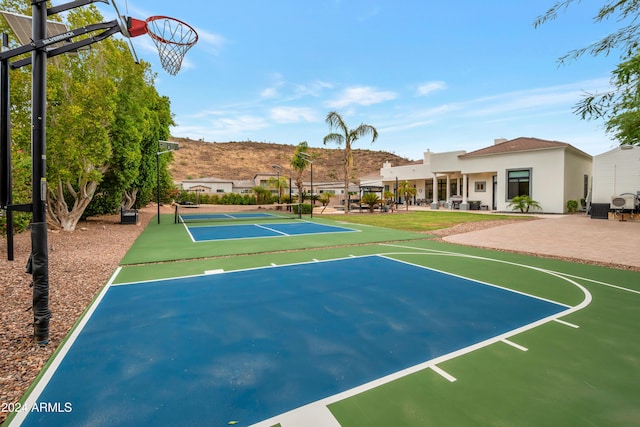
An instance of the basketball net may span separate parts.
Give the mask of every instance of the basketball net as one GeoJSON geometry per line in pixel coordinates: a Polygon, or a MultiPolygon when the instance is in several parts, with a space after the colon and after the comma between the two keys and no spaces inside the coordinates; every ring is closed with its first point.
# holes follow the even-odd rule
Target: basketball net
{"type": "Polygon", "coordinates": [[[129,28],[129,33],[132,38],[145,33],[151,37],[158,50],[162,66],[170,75],[176,75],[179,71],[181,67],[182,61],[186,53],[198,40],[198,34],[191,26],[175,18],[163,16],[153,16],[144,21],[132,19],[129,28]]]}

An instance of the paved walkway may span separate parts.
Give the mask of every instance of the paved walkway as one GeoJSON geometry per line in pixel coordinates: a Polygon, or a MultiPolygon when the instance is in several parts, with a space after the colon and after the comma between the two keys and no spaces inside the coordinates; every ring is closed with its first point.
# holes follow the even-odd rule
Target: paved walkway
{"type": "Polygon", "coordinates": [[[539,220],[522,222],[445,237],[445,241],[467,245],[564,257],[629,266],[640,269],[640,222],[593,219],[585,215],[542,215],[539,220]]]}

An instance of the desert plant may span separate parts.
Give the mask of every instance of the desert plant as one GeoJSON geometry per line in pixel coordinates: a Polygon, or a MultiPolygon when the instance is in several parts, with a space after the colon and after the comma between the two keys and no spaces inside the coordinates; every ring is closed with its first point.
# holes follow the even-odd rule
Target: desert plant
{"type": "Polygon", "coordinates": [[[570,213],[575,213],[578,209],[578,202],[575,200],[568,200],[566,204],[567,211],[570,213]]]}
{"type": "Polygon", "coordinates": [[[411,196],[415,196],[417,191],[415,187],[405,180],[399,184],[399,186],[398,190],[400,194],[402,194],[405,200],[405,204],[406,210],[408,210],[409,204],[409,200],[411,196]]]}
{"type": "Polygon", "coordinates": [[[327,206],[329,203],[331,198],[331,194],[326,192],[322,193],[317,197],[318,202],[319,200],[323,206],[327,206]]]}
{"type": "Polygon", "coordinates": [[[513,211],[518,210],[522,213],[528,213],[531,208],[536,209],[541,209],[540,204],[536,201],[532,199],[527,195],[517,196],[512,198],[508,205],[513,211]]]}
{"type": "Polygon", "coordinates": [[[381,202],[381,200],[376,193],[364,193],[361,199],[361,203],[366,204],[367,204],[370,212],[373,213],[375,209],[381,202]]]}

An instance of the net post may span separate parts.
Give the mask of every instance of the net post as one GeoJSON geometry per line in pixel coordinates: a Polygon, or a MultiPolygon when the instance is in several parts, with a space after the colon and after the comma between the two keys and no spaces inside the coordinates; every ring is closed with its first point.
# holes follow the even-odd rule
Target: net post
{"type": "Polygon", "coordinates": [[[176,202],[175,207],[174,220],[174,224],[178,224],[179,222],[179,217],[178,208],[179,206],[176,202]]]}

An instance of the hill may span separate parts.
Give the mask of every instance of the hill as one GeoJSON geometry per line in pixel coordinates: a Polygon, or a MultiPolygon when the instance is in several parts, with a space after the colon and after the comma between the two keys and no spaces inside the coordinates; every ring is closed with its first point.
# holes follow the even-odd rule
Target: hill
{"type": "MultiPolygon", "coordinates": [[[[208,177],[238,180],[253,179],[257,173],[273,173],[272,165],[277,164],[282,167],[284,175],[289,175],[289,164],[296,148],[292,145],[251,142],[213,142],[197,141],[186,138],[171,138],[171,141],[180,143],[180,149],[174,152],[174,160],[169,168],[175,181],[208,177]]],[[[313,166],[314,180],[321,181],[343,181],[343,161],[344,151],[339,148],[309,148],[310,153],[315,157],[313,166]]],[[[413,163],[413,161],[388,152],[359,149],[354,149],[354,175],[360,177],[378,173],[384,162],[389,161],[395,166],[413,163]]]]}

